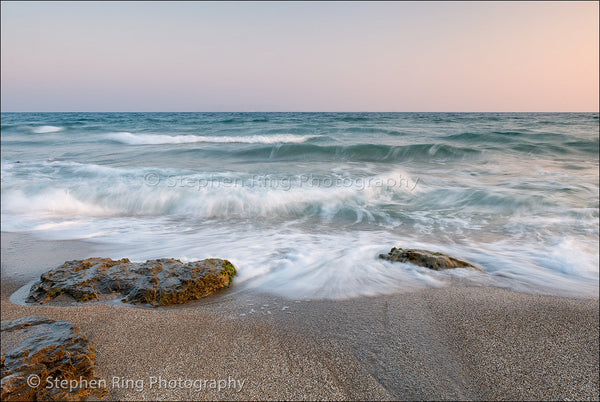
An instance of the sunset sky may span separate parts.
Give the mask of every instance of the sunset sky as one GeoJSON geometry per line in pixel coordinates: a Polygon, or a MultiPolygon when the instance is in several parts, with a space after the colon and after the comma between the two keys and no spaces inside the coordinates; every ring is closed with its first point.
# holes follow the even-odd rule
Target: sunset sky
{"type": "Polygon", "coordinates": [[[1,2],[1,111],[425,111],[599,111],[599,2],[151,2],[1,2]]]}

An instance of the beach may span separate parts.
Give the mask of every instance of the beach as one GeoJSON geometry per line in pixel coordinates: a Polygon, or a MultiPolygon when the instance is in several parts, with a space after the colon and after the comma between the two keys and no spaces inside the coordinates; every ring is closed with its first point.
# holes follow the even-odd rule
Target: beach
{"type": "Polygon", "coordinates": [[[2,2],[0,164],[2,401],[21,400],[593,400],[600,402],[600,229],[599,2],[176,2],[2,2]]]}
{"type": "Polygon", "coordinates": [[[2,233],[2,320],[38,315],[72,322],[97,350],[95,375],[107,383],[107,400],[303,399],[412,400],[416,399],[505,400],[598,400],[599,390],[598,377],[598,298],[570,298],[522,293],[493,287],[458,284],[390,295],[334,300],[289,299],[252,291],[237,292],[235,286],[216,295],[183,306],[154,308],[125,306],[99,302],[73,303],[63,299],[51,305],[27,306],[11,303],[9,295],[55,261],[94,256],[94,246],[81,241],[44,241],[25,234],[2,233]],[[221,389],[210,388],[212,379],[225,385],[221,389]],[[9,273],[16,271],[31,273],[17,277],[9,273]]]}

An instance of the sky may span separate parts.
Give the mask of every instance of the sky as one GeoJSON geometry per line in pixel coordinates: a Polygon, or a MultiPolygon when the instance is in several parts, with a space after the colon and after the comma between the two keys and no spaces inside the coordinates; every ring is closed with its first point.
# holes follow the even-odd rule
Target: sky
{"type": "Polygon", "coordinates": [[[504,112],[599,112],[599,2],[198,2],[1,2],[1,111],[259,111],[504,112]]]}

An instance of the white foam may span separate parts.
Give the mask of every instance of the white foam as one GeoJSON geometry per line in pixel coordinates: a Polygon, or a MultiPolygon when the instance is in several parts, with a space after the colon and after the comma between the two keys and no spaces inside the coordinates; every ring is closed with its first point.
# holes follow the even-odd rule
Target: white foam
{"type": "Polygon", "coordinates": [[[232,292],[252,289],[294,299],[344,299],[362,296],[371,296],[408,291],[429,286],[444,286],[452,275],[406,264],[393,264],[378,258],[378,254],[389,248],[382,240],[390,235],[379,232],[356,232],[320,234],[274,228],[257,231],[250,225],[239,225],[232,227],[206,225],[205,229],[188,235],[159,233],[144,230],[142,234],[119,234],[121,244],[102,253],[116,259],[126,257],[134,261],[142,261],[149,258],[158,258],[166,255],[186,261],[215,257],[228,259],[238,268],[232,292]]]}
{"type": "Polygon", "coordinates": [[[105,135],[108,139],[125,144],[132,145],[149,145],[172,144],[199,143],[237,143],[260,144],[293,143],[302,143],[312,138],[319,137],[315,135],[297,135],[287,134],[267,135],[235,136],[209,136],[187,135],[174,135],[176,136],[153,134],[135,134],[128,132],[118,132],[105,135]]]}
{"type": "Polygon", "coordinates": [[[379,219],[391,222],[389,215],[372,206],[390,203],[395,196],[415,190],[415,184],[407,179],[408,175],[399,170],[358,180],[346,180],[342,177],[310,180],[301,175],[287,177],[247,176],[235,181],[244,174],[188,173],[183,171],[136,168],[117,168],[68,162],[51,162],[44,165],[59,168],[63,177],[59,183],[44,177],[34,183],[26,182],[16,182],[4,185],[2,195],[2,212],[13,214],[38,214],[45,219],[55,217],[158,216],[183,216],[195,218],[256,219],[294,219],[309,216],[318,216],[331,220],[336,214],[343,213],[350,219],[354,219],[347,213],[353,213],[357,222],[379,219]],[[92,176],[86,179],[81,178],[82,173],[92,176]]]}
{"type": "MultiPolygon", "coordinates": [[[[253,288],[293,298],[343,298],[394,293],[424,287],[446,286],[453,277],[479,284],[500,286],[522,291],[539,291],[554,294],[598,296],[597,212],[590,210],[583,223],[579,214],[535,218],[529,222],[517,212],[512,218],[526,226],[523,230],[514,228],[510,218],[501,225],[502,233],[490,233],[488,224],[480,219],[471,220],[470,214],[445,214],[435,210],[407,208],[408,221],[388,215],[387,205],[410,206],[412,196],[428,197],[431,185],[421,185],[405,171],[398,169],[364,177],[361,181],[340,181],[341,185],[316,185],[297,176],[278,181],[276,176],[261,176],[258,181],[237,183],[228,179],[247,176],[240,172],[216,173],[167,169],[122,168],[56,161],[22,165],[17,169],[3,162],[2,229],[31,231],[49,239],[84,239],[113,245],[103,249],[102,256],[143,261],[151,258],[172,257],[186,261],[212,257],[229,258],[240,271],[234,286],[253,288]],[[392,263],[378,259],[377,255],[388,251],[393,246],[430,249],[469,260],[482,267],[485,275],[469,270],[436,272],[408,264],[392,263]],[[16,174],[29,167],[40,176],[21,178],[16,174]],[[153,186],[143,180],[149,172],[161,179],[153,186]],[[559,235],[534,236],[552,226],[559,235]],[[171,173],[186,180],[169,182],[171,173]],[[371,223],[367,229],[355,223],[371,223]]],[[[331,173],[343,179],[344,171],[331,173]]]]}
{"type": "MultiPolygon", "coordinates": [[[[159,216],[149,219],[127,216],[99,217],[75,220],[71,217],[52,218],[52,222],[35,227],[41,216],[30,219],[17,219],[18,223],[48,239],[87,239],[99,243],[97,253],[115,259],[127,257],[134,261],[166,257],[178,258],[185,261],[215,257],[229,259],[238,269],[234,290],[254,289],[296,299],[341,299],[403,292],[421,288],[446,286],[456,279],[477,284],[498,286],[526,292],[592,297],[598,297],[598,252],[594,244],[570,237],[557,240],[554,246],[540,245],[507,239],[494,243],[482,243],[473,239],[467,244],[441,244],[432,239],[424,242],[421,234],[413,231],[365,230],[337,230],[301,225],[294,221],[269,223],[235,219],[228,223],[222,219],[213,220],[159,216]],[[483,268],[484,274],[467,268],[439,272],[409,264],[393,263],[378,258],[378,254],[387,252],[393,246],[419,248],[443,252],[469,261],[483,268]]],[[[4,229],[12,229],[13,223],[3,215],[4,229]]]]}
{"type": "Polygon", "coordinates": [[[41,126],[32,128],[32,132],[38,134],[59,132],[64,130],[64,127],[45,125],[46,126],[41,126]]]}

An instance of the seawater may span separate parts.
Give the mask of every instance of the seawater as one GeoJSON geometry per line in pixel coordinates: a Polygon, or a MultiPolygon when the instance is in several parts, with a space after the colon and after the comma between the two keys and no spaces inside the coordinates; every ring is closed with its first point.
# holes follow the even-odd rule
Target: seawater
{"type": "Polygon", "coordinates": [[[493,285],[526,291],[579,296],[598,296],[599,184],[599,114],[595,113],[119,113],[1,113],[1,220],[3,231],[26,232],[45,239],[80,239],[97,243],[102,256],[138,260],[167,257],[191,260],[213,257],[230,259],[240,271],[233,288],[239,291],[258,290],[295,298],[343,298],[400,292],[427,286],[444,286],[456,279],[477,285],[493,285]],[[377,258],[394,246],[430,249],[466,259],[483,268],[483,274],[464,269],[438,273],[408,264],[392,263],[377,258]]]}

